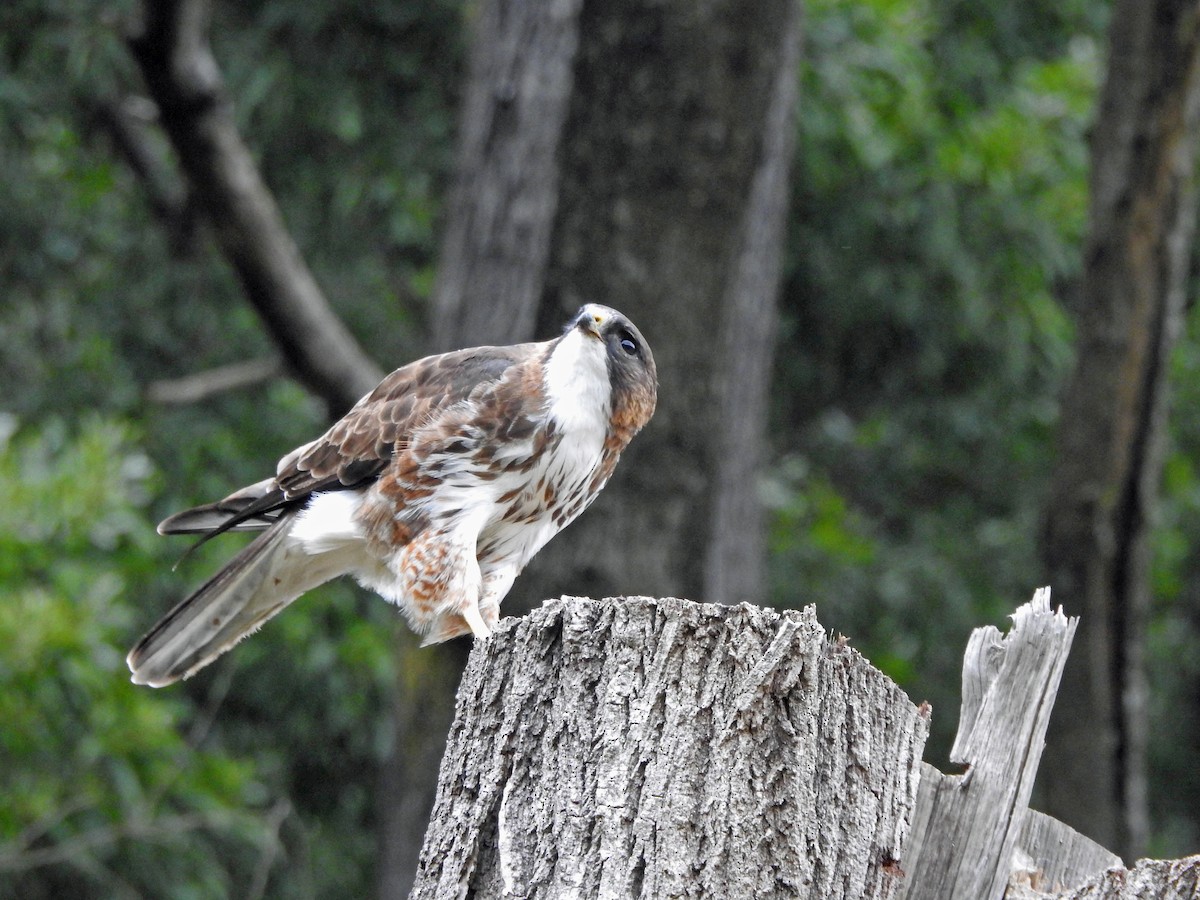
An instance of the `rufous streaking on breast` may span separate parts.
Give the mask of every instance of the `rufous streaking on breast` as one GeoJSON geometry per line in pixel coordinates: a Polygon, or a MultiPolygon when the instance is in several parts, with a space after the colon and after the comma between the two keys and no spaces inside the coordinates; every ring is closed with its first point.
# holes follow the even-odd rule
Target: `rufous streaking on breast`
{"type": "Polygon", "coordinates": [[[591,503],[609,479],[623,449],[652,416],[658,395],[652,351],[634,324],[616,310],[589,303],[552,340],[504,347],[479,347],[428,357],[395,370],[323,435],[282,457],[274,475],[217,501],[173,515],[159,525],[160,534],[202,534],[202,541],[226,531],[258,531],[257,537],[201,587],[171,610],[130,652],[127,660],[135,682],[160,687],[197,672],[308,590],[346,574],[396,604],[427,644],[467,633],[486,639],[498,619],[500,603],[532,556],[591,503]]]}

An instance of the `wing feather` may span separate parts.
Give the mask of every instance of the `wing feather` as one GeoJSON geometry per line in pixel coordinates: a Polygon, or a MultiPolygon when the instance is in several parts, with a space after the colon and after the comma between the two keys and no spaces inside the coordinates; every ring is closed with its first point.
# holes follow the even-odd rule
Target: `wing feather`
{"type": "Polygon", "coordinates": [[[487,347],[462,350],[422,359],[394,371],[321,437],[282,459],[275,479],[290,500],[317,491],[357,487],[377,477],[394,456],[397,444],[447,409],[500,380],[510,367],[536,355],[541,344],[526,344],[507,347],[487,347]]]}
{"type": "Polygon", "coordinates": [[[269,526],[283,509],[296,506],[314,492],[357,488],[377,479],[412,433],[457,405],[500,381],[509,368],[538,355],[546,345],[529,343],[515,346],[472,348],[424,358],[395,370],[319,438],[292,451],[280,460],[275,477],[242,489],[223,500],[177,513],[160,524],[160,532],[203,534],[210,537],[228,530],[262,529],[269,526]]]}

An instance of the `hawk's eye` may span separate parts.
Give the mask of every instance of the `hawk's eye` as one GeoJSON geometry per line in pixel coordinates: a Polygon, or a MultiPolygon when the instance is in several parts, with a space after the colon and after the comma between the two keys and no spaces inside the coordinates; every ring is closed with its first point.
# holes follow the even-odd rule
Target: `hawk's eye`
{"type": "Polygon", "coordinates": [[[627,355],[632,356],[638,355],[639,350],[636,340],[627,332],[622,332],[620,336],[620,345],[622,349],[627,355]]]}

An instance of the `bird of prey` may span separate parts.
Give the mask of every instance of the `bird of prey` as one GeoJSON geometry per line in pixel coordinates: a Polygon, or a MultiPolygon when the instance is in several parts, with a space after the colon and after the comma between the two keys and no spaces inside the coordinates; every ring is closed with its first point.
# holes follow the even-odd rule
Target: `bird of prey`
{"type": "Polygon", "coordinates": [[[187,677],[214,660],[302,594],[344,573],[398,605],[412,628],[432,644],[466,633],[485,639],[498,619],[499,604],[532,556],[593,501],[611,475],[620,454],[654,412],[658,391],[653,353],[632,321],[613,309],[591,303],[580,310],[559,337],[545,342],[460,350],[419,360],[394,371],[322,436],[282,457],[274,475],[218,501],[173,515],[159,524],[159,533],[212,536],[229,530],[262,532],[214,576],[159,621],[128,654],[133,682],[159,687],[187,677]]]}

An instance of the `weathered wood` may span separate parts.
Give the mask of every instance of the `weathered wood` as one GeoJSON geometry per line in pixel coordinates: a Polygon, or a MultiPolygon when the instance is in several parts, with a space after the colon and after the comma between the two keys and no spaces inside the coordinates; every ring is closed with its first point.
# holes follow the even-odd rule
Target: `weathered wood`
{"type": "Polygon", "coordinates": [[[1124,866],[1120,857],[1056,819],[1034,810],[1027,809],[1014,853],[1010,878],[1010,898],[1013,885],[1024,885],[1043,891],[1060,891],[1083,884],[1089,879],[1110,868],[1124,866]]]}
{"type": "Polygon", "coordinates": [[[1022,885],[1013,885],[1006,896],[1006,900],[1200,900],[1200,855],[1174,860],[1140,860],[1132,870],[1116,867],[1108,869],[1078,888],[1056,893],[1047,893],[1022,885]]]}
{"type": "Polygon", "coordinates": [[[1050,610],[1049,589],[1042,589],[1013,615],[1013,626],[1006,636],[991,626],[973,631],[964,660],[962,713],[950,761],[968,767],[962,775],[943,775],[930,766],[923,767],[911,843],[905,849],[903,867],[907,875],[903,896],[909,900],[984,900],[1002,897],[1009,880],[1012,858],[1026,813],[1053,701],[1078,620],[1050,610]]]}
{"type": "Polygon", "coordinates": [[[475,645],[460,687],[457,714],[439,777],[438,797],[411,897],[632,898],[640,897],[879,898],[893,896],[900,880],[897,861],[913,804],[928,715],[849,647],[828,639],[810,610],[778,612],[746,606],[725,607],[678,600],[562,598],[519,620],[504,620],[490,641],[475,645]]]}

